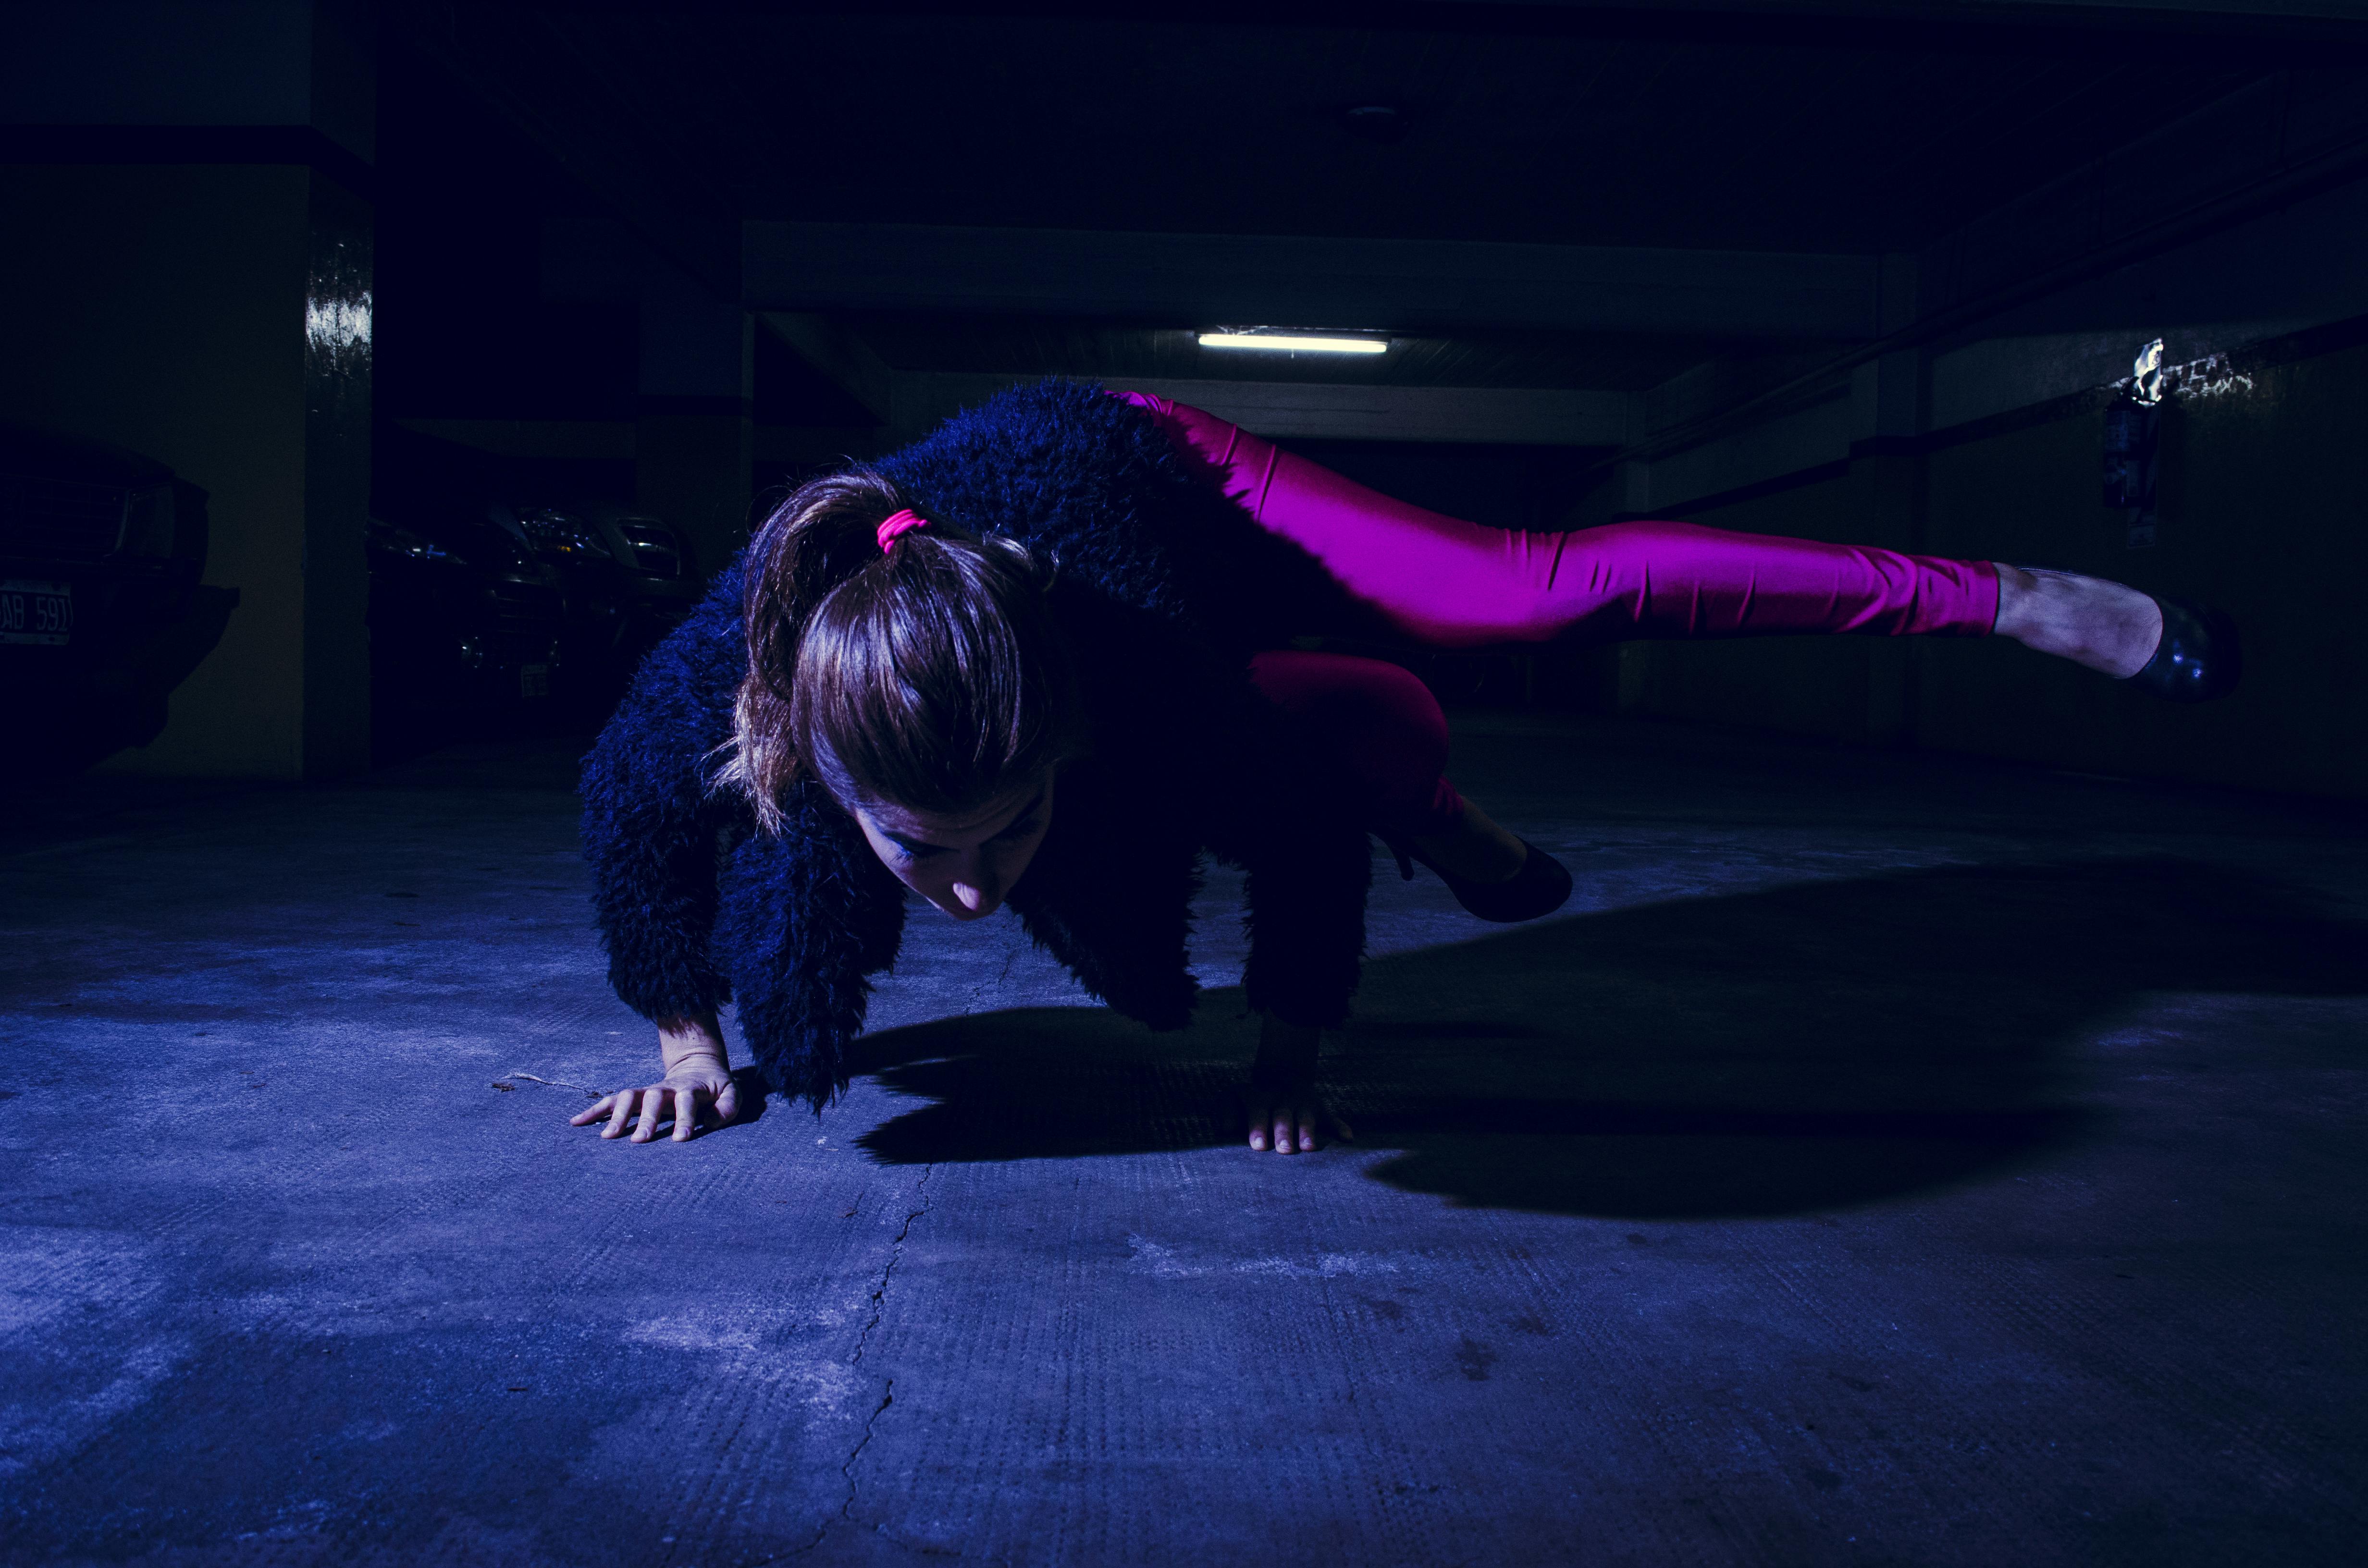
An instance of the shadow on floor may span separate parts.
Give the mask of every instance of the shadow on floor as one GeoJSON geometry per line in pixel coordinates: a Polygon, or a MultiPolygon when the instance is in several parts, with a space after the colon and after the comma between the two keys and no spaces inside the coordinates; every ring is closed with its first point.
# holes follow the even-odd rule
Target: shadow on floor
{"type": "MultiPolygon", "coordinates": [[[[1402,1151],[1371,1169],[1377,1179],[1464,1204],[1642,1219],[1784,1214],[1873,1200],[1964,1180],[2078,1138],[2097,1124],[2065,1048],[2110,1026],[2112,1014],[2146,991],[2345,996],[2368,992],[2364,931],[2318,911],[2307,893],[2227,869],[2171,859],[1948,869],[1637,907],[1566,919],[1372,962],[1344,1047],[1326,1052],[1326,1078],[1363,1147],[1402,1151]]],[[[1099,1008],[1036,1008],[952,1017],[866,1038],[858,1065],[898,1093],[929,1100],[858,1141],[890,1164],[1064,1157],[1231,1143],[1250,1036],[1238,990],[1208,993],[1191,1028],[1156,1036],[1099,1008]]]]}

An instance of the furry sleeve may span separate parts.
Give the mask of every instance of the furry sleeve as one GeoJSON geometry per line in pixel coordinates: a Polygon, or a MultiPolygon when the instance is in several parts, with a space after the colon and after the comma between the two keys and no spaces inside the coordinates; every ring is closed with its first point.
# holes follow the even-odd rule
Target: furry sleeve
{"type": "Polygon", "coordinates": [[[1363,912],[1371,878],[1370,847],[1362,831],[1314,835],[1294,842],[1279,842],[1273,837],[1246,851],[1246,922],[1251,947],[1243,974],[1247,1005],[1296,1025],[1332,1028],[1344,1024],[1360,975],[1364,940],[1363,912]]]}
{"type": "Polygon", "coordinates": [[[1064,767],[1055,789],[1051,828],[1028,873],[1010,890],[1008,903],[1020,915],[1033,940],[1071,971],[1087,991],[1120,1013],[1157,1030],[1183,1028],[1193,1011],[1196,986],[1189,968],[1188,942],[1191,899],[1199,885],[1198,846],[1188,822],[1136,791],[1120,791],[1099,761],[1087,757],[1064,767]]]}
{"type": "Polygon", "coordinates": [[[1244,971],[1245,997],[1249,1006],[1296,1025],[1330,1028],[1344,1023],[1360,977],[1365,937],[1364,909],[1371,879],[1370,841],[1326,769],[1294,744],[1269,712],[1244,720],[1242,778],[1254,787],[1220,793],[1209,833],[1212,851],[1245,867],[1246,925],[1251,948],[1244,971]]]}
{"type": "Polygon", "coordinates": [[[582,840],[592,873],[596,913],[615,991],[627,1005],[652,1019],[699,1015],[729,999],[729,987],[709,953],[716,906],[717,835],[745,823],[746,812],[707,788],[712,751],[730,732],[732,697],[745,666],[736,572],[727,572],[690,617],[648,657],[584,764],[582,840]]]}
{"type": "Polygon", "coordinates": [[[861,1029],[871,990],[868,973],[890,967],[900,945],[905,915],[903,887],[877,859],[847,815],[810,781],[792,788],[780,836],[752,835],[734,846],[723,869],[716,949],[737,999],[739,1032],[772,1089],[805,1098],[817,1112],[848,1082],[848,1046],[861,1029]]]}

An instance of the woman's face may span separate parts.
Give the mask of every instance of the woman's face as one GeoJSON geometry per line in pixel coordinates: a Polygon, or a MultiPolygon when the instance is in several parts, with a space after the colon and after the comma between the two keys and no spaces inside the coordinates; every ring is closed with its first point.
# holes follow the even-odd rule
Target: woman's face
{"type": "Polygon", "coordinates": [[[1053,805],[1053,778],[1049,773],[973,812],[952,816],[914,811],[882,802],[866,802],[851,809],[874,854],[904,882],[956,920],[973,920],[993,913],[1026,869],[1045,835],[1053,805]]]}

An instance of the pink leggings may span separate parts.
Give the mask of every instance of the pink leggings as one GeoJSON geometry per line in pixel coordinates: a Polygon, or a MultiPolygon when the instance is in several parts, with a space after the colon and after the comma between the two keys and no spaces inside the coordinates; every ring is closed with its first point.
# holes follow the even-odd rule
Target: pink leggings
{"type": "MultiPolygon", "coordinates": [[[[1265,528],[1308,551],[1347,591],[1417,642],[1444,648],[1520,642],[1828,633],[1983,636],[1992,630],[1998,605],[1995,564],[1722,529],[1673,521],[1634,521],[1554,534],[1520,534],[1435,514],[1369,490],[1201,410],[1144,393],[1122,393],[1265,528]]],[[[1393,665],[1339,655],[1276,651],[1257,655],[1252,677],[1269,699],[1326,733],[1374,795],[1372,822],[1391,831],[1427,832],[1451,826],[1462,804],[1440,773],[1446,756],[1445,721],[1421,681],[1393,665]]]]}

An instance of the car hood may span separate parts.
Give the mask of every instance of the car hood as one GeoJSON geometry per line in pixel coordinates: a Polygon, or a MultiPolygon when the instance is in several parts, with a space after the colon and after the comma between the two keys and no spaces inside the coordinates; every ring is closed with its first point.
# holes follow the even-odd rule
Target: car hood
{"type": "Polygon", "coordinates": [[[142,489],[172,482],[175,473],[167,465],[121,448],[84,437],[32,426],[0,422],[0,472],[30,477],[142,489]]]}

